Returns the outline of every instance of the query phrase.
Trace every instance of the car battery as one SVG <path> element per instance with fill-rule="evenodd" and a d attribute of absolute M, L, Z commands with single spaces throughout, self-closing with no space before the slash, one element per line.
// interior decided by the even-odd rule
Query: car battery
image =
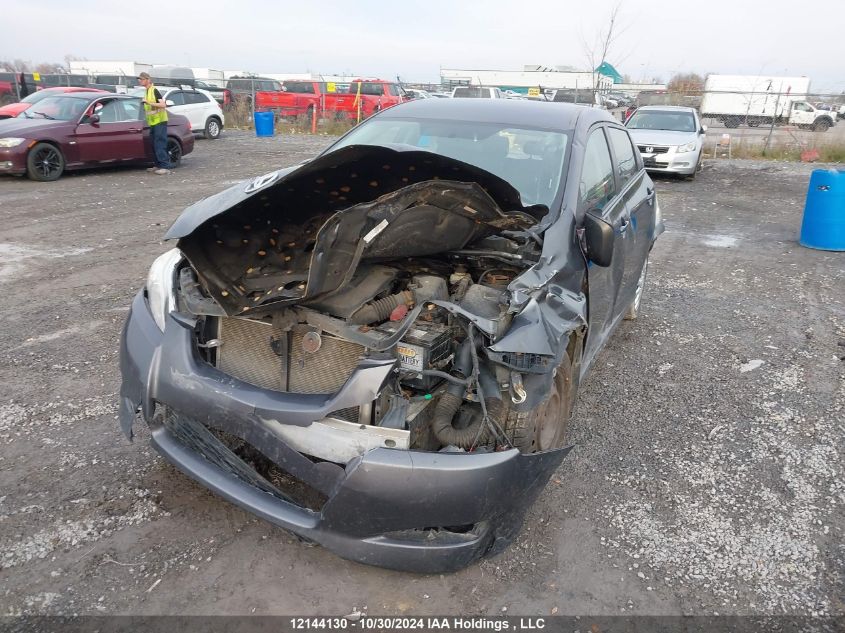
<path fill-rule="evenodd" d="M 399 370 L 403 375 L 402 384 L 408 386 L 428 391 L 441 379 L 431 376 L 424 376 L 421 372 L 428 369 L 442 369 L 440 363 L 452 353 L 451 345 L 452 333 L 453 328 L 444 324 L 416 321 L 394 349 L 400 362 Z M 390 334 L 394 333 L 396 329 L 392 323 L 381 325 L 377 330 Z"/>

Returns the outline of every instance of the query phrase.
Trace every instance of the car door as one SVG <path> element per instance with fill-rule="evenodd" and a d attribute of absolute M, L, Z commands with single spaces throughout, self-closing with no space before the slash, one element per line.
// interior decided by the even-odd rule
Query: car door
<path fill-rule="evenodd" d="M 185 115 L 189 120 L 193 130 L 202 130 L 205 126 L 207 114 L 208 101 L 204 94 L 194 91 L 183 91 L 185 106 Z"/>
<path fill-rule="evenodd" d="M 140 99 L 112 98 L 104 98 L 93 103 L 83 116 L 75 131 L 75 137 L 80 161 L 84 163 L 100 163 L 134 161 L 144 157 L 144 124 L 140 117 L 141 107 Z M 100 120 L 94 120 L 91 115 L 96 115 Z"/>
<path fill-rule="evenodd" d="M 797 101 L 792 104 L 792 113 L 790 119 L 790 123 L 797 125 L 805 125 L 813 123 L 815 113 L 813 108 L 808 103 L 800 101 Z"/>
<path fill-rule="evenodd" d="M 613 155 L 613 164 L 620 190 L 620 195 L 626 206 L 630 220 L 630 224 L 626 231 L 626 252 L 622 286 L 620 290 L 618 303 L 623 309 L 633 301 L 638 280 L 651 246 L 651 237 L 654 232 L 654 185 L 644 169 L 627 130 L 608 125 L 607 131 Z"/>
<path fill-rule="evenodd" d="M 613 160 L 605 134 L 604 125 L 597 125 L 591 131 L 586 142 L 579 188 L 578 216 L 589 213 L 610 225 L 614 231 L 613 253 L 610 265 L 605 267 L 588 262 L 588 297 L 589 325 L 584 354 L 584 366 L 588 367 L 628 305 L 620 303 L 619 293 L 624 281 L 624 272 L 630 220 L 626 202 L 619 192 L 613 166 Z"/>

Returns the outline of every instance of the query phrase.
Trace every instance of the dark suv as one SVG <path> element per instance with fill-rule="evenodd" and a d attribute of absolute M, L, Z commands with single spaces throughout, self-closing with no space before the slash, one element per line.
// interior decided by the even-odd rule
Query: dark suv
<path fill-rule="evenodd" d="M 280 82 L 271 78 L 235 76 L 227 81 L 226 89 L 230 91 L 232 100 L 236 103 L 254 104 L 255 109 L 276 109 L 282 105 L 282 87 Z"/>

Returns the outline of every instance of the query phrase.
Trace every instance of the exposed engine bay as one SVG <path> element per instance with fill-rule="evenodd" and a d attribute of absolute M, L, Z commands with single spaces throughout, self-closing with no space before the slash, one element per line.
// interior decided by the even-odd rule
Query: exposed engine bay
<path fill-rule="evenodd" d="M 339 410 L 307 427 L 280 427 L 280 434 L 296 449 L 322 459 L 344 462 L 374 446 L 451 451 L 493 450 L 514 445 L 514 429 L 508 427 L 509 412 L 526 402 L 523 373 L 548 373 L 556 365 L 554 356 L 493 353 L 489 348 L 509 330 L 514 316 L 508 285 L 540 260 L 543 241 L 535 227 L 548 210 L 542 206 L 522 207 L 514 190 L 501 179 L 454 160 L 407 151 L 389 164 L 373 164 L 373 160 L 341 161 L 344 169 L 297 170 L 298 177 L 260 191 L 181 237 L 178 245 L 187 260 L 178 271 L 178 308 L 197 316 L 196 345 L 203 360 L 234 378 L 273 391 L 306 394 L 331 394 L 340 389 L 363 359 L 396 358 L 396 366 L 375 400 Z M 449 181 L 435 174 L 453 173 L 458 179 Z M 377 177 L 390 173 L 390 181 L 378 183 Z"/>

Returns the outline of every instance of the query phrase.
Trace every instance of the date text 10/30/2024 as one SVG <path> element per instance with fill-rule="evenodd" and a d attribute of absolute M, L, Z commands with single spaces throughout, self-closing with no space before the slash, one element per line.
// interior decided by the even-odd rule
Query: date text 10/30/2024
<path fill-rule="evenodd" d="M 294 617 L 289 620 L 292 630 L 301 631 L 320 630 L 324 631 L 339 630 L 385 631 L 440 630 L 475 631 L 538 631 L 545 628 L 546 623 L 544 618 L 523 617 L 463 617 L 457 616 L 439 617 L 435 616 L 425 617 L 363 616 L 353 618 L 341 617 Z"/>

